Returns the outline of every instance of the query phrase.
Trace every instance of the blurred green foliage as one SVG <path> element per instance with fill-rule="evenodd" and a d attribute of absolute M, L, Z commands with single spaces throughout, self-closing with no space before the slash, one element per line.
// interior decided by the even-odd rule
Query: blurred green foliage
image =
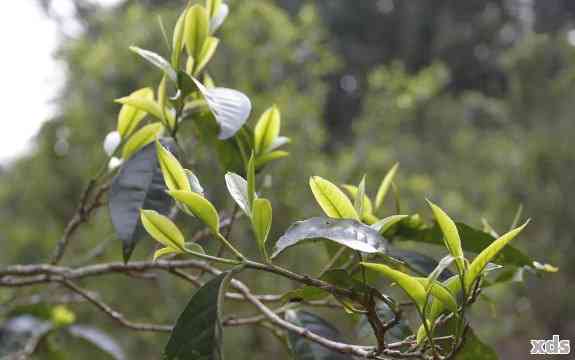
<path fill-rule="evenodd" d="M 566 40 L 564 22 L 543 35 L 519 31 L 521 22 L 498 1 L 487 4 L 442 1 L 436 10 L 392 1 L 379 1 L 380 15 L 362 2 L 320 2 L 279 1 L 288 11 L 269 0 L 232 0 L 232 14 L 221 29 L 222 46 L 208 69 L 217 83 L 246 92 L 254 104 L 251 125 L 267 107 L 276 104 L 282 109 L 282 133 L 293 138 L 289 158 L 279 161 L 263 184 L 263 192 L 274 204 L 273 240 L 293 221 L 320 214 L 307 187 L 308 176 L 318 175 L 345 183 L 357 183 L 367 171 L 368 192 L 373 195 L 382 177 L 397 160 L 401 163 L 399 175 L 402 213 L 423 212 L 425 196 L 435 200 L 455 218 L 480 227 L 483 217 L 499 232 L 506 232 L 520 203 L 524 205 L 524 215 L 534 219 L 519 246 L 562 269 L 544 281 L 528 276 L 527 287 L 515 287 L 521 299 L 514 303 L 502 296 L 497 286 L 489 293 L 496 303 L 497 320 L 478 329 L 499 343 L 503 358 L 523 358 L 531 339 L 557 333 L 567 338 L 575 336 L 574 284 L 573 240 L 575 156 L 571 143 L 575 130 L 575 47 Z M 57 97 L 58 112 L 38 133 L 33 151 L 2 170 L 0 177 L 0 264 L 43 262 L 62 233 L 84 185 L 105 158 L 101 146 L 104 135 L 114 127 L 119 106 L 112 101 L 160 78 L 127 49 L 132 44 L 167 54 L 156 17 L 171 25 L 181 7 L 173 2 L 126 1 L 113 10 L 90 6 L 78 14 L 85 29 L 79 36 L 64 40 L 58 54 L 66 69 L 66 82 Z M 111 281 L 89 280 L 109 302 L 117 304 L 130 318 L 161 322 L 174 319 L 191 292 L 186 285 L 160 275 L 156 281 L 115 278 Z M 113 236 L 106 209 L 80 231 L 70 249 L 69 264 L 78 264 L 101 242 L 111 243 L 97 259 L 120 260 L 120 245 Z M 118 338 L 131 358 L 155 359 L 165 341 L 164 335 L 136 334 L 120 329 L 86 307 L 76 306 L 78 322 L 99 324 Z M 219 209 L 231 209 L 232 203 L 223 191 L 223 172 L 213 165 L 215 156 L 190 139 L 183 144 L 194 159 L 187 159 Z M 243 358 L 233 350 L 238 347 L 258 349 L 258 354 L 245 354 L 245 359 L 284 358 L 286 353 L 266 340 L 269 333 L 227 330 L 232 359 Z M 304 250 L 291 252 L 282 259 L 305 272 L 320 268 L 321 258 Z M 256 250 L 244 219 L 231 237 L 244 249 Z M 266 276 L 259 280 L 245 278 L 258 290 L 279 286 Z M 149 257 L 153 242 L 149 241 L 137 251 L 137 258 Z M 536 17 L 536 28 L 546 31 L 549 13 Z M 129 297 L 121 289 L 135 282 Z M 192 127 L 184 127 L 184 138 L 190 138 Z M 9 298 L 13 293 L 0 290 L 0 298 Z M 492 310 L 485 301 L 484 313 Z"/>

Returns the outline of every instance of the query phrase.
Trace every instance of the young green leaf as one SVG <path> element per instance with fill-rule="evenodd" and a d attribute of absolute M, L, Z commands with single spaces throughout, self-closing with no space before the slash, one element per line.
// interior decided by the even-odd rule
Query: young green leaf
<path fill-rule="evenodd" d="M 254 154 L 252 153 L 247 165 L 246 174 L 247 172 L 247 186 L 248 204 L 250 209 L 252 209 L 254 201 L 257 196 L 256 193 L 256 182 L 255 167 L 255 163 Z"/>
<path fill-rule="evenodd" d="M 369 225 L 374 224 L 378 220 L 373 213 L 373 206 L 371 201 L 368 196 L 364 192 L 363 199 L 363 210 L 361 213 L 361 220 L 365 223 Z M 347 192 L 354 201 L 354 206 L 357 211 L 359 188 L 353 185 L 344 184 L 346 185 L 342 185 L 343 189 Z"/>
<path fill-rule="evenodd" d="M 256 169 L 259 169 L 268 163 L 272 161 L 280 159 L 289 156 L 289 153 L 285 151 L 273 151 L 266 153 L 257 157 L 256 162 Z"/>
<path fill-rule="evenodd" d="M 431 280 L 427 278 L 418 277 L 416 278 L 424 287 L 426 292 L 430 294 L 434 298 L 442 302 L 444 306 L 452 312 L 456 313 L 458 309 L 458 305 L 456 299 L 444 285 L 439 282 L 435 280 Z"/>
<path fill-rule="evenodd" d="M 183 48 L 184 42 L 185 19 L 187 14 L 188 8 L 186 8 L 179 17 L 174 28 L 172 43 L 171 66 L 177 71 L 180 67 L 181 53 Z"/>
<path fill-rule="evenodd" d="M 334 184 L 318 176 L 310 177 L 310 187 L 315 198 L 318 203 L 327 216 L 334 218 L 353 219 L 359 221 L 359 217 L 355 209 L 347 196 Z"/>
<path fill-rule="evenodd" d="M 162 172 L 166 185 L 169 190 L 174 190 L 191 191 L 191 187 L 186 172 L 174 155 L 164 147 L 156 140 L 156 146 L 158 158 Z"/>
<path fill-rule="evenodd" d="M 223 24 L 229 13 L 229 7 L 226 3 L 222 3 L 216 13 L 212 17 L 210 20 L 210 33 L 215 33 L 221 26 Z"/>
<path fill-rule="evenodd" d="M 256 154 L 259 155 L 267 152 L 279 134 L 281 123 L 281 115 L 279 109 L 274 105 L 262 114 L 259 119 L 254 130 L 255 141 L 254 141 Z"/>
<path fill-rule="evenodd" d="M 176 225 L 167 217 L 153 210 L 142 210 L 140 214 L 142 224 L 150 236 L 165 246 L 172 248 L 176 251 L 181 252 L 185 252 L 184 237 Z"/>
<path fill-rule="evenodd" d="M 135 107 L 126 104 L 121 107 L 118 117 L 117 126 L 117 130 L 120 134 L 123 139 L 127 138 L 136 128 L 141 121 L 146 115 L 146 111 L 143 111 Z M 146 98 L 153 101 L 154 97 L 154 91 L 150 88 L 143 88 L 132 93 L 127 97 L 136 98 L 140 98 L 138 97 Z"/>
<path fill-rule="evenodd" d="M 171 247 L 164 247 L 155 251 L 153 255 L 153 261 L 157 260 L 161 257 L 173 254 L 177 254 L 182 253 L 182 251 L 178 249 Z"/>
<path fill-rule="evenodd" d="M 166 111 L 165 114 L 166 118 L 164 118 L 164 114 L 159 104 L 153 98 L 137 96 L 130 95 L 130 96 L 121 98 L 114 101 L 116 102 L 125 105 L 131 106 L 139 110 L 152 115 L 166 124 L 171 126 L 175 123 L 175 119 L 174 114 L 170 111 Z"/>
<path fill-rule="evenodd" d="M 371 225 L 369 225 L 380 233 L 383 234 L 387 231 L 395 224 L 408 217 L 410 217 L 407 215 L 394 215 L 387 217 L 376 222 Z"/>
<path fill-rule="evenodd" d="M 197 60 L 194 69 L 194 76 L 197 76 L 205 67 L 209 62 L 215 53 L 219 44 L 219 39 L 214 37 L 208 37 L 204 43 L 203 47 Z"/>
<path fill-rule="evenodd" d="M 376 195 L 375 206 L 375 210 L 379 209 L 383 203 L 390 187 L 396 174 L 397 170 L 399 166 L 399 163 L 395 163 L 385 176 L 381 183 Z"/>
<path fill-rule="evenodd" d="M 177 79 L 176 71 L 172 67 L 168 61 L 158 54 L 148 50 L 142 49 L 138 47 L 134 46 L 130 46 L 130 50 L 137 54 L 143 58 L 151 64 L 155 66 L 164 72 L 174 83 Z"/>
<path fill-rule="evenodd" d="M 248 194 L 248 185 L 246 180 L 239 175 L 234 173 L 228 172 L 225 176 L 226 185 L 230 194 L 234 200 L 247 216 L 251 217 L 251 208 L 249 203 Z"/>
<path fill-rule="evenodd" d="M 197 62 L 200 57 L 201 52 L 209 33 L 209 18 L 207 10 L 202 5 L 194 5 L 189 8 L 186 14 L 184 36 L 185 45 L 189 55 L 191 57 Z"/>
<path fill-rule="evenodd" d="M 388 266 L 383 264 L 361 262 L 360 265 L 377 272 L 392 280 L 399 285 L 422 311 L 426 297 L 426 291 L 424 286 L 415 278 L 402 272 L 395 270 Z"/>
<path fill-rule="evenodd" d="M 492 260 L 503 248 L 507 244 L 512 240 L 529 224 L 529 220 L 521 226 L 503 235 L 492 243 L 479 254 L 471 263 L 465 275 L 465 284 L 466 290 L 470 289 L 474 282 L 481 274 L 486 264 Z"/>
<path fill-rule="evenodd" d="M 169 195 L 173 197 L 177 201 L 183 204 L 193 215 L 197 217 L 209 227 L 214 234 L 219 234 L 219 225 L 220 221 L 217 211 L 209 201 L 199 194 L 189 191 L 175 190 L 177 191 L 168 191 Z"/>
<path fill-rule="evenodd" d="M 266 243 L 271 228 L 272 220 L 272 208 L 271 203 L 266 199 L 260 198 L 254 200 L 253 208 L 252 223 L 260 251 L 263 257 L 267 260 L 268 258 Z"/>
<path fill-rule="evenodd" d="M 355 207 L 357 213 L 363 215 L 365 204 L 364 206 L 365 202 L 364 200 L 366 196 L 365 194 L 366 188 L 365 190 L 366 184 L 366 177 L 365 174 L 362 178 L 358 187 L 358 191 L 355 197 L 354 202 L 354 209 Z"/>
<path fill-rule="evenodd" d="M 164 130 L 164 126 L 160 123 L 156 122 L 147 125 L 141 128 L 135 133 L 129 139 L 123 147 L 122 152 L 122 158 L 126 160 L 130 158 L 134 154 L 143 147 L 159 138 L 162 134 Z"/>
<path fill-rule="evenodd" d="M 219 9 L 222 4 L 222 0 L 206 0 L 206 7 L 208 14 L 210 18 L 216 15 L 219 10 Z"/>
<path fill-rule="evenodd" d="M 435 218 L 443 234 L 445 244 L 450 253 L 455 259 L 459 272 L 462 273 L 465 268 L 465 260 L 461 244 L 461 241 L 459 233 L 455 223 L 443 210 L 428 200 L 427 201 L 431 208 Z"/>

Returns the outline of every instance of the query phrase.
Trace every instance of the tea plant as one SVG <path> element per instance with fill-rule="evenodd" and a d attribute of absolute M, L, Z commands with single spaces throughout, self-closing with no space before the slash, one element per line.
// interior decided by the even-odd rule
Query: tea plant
<path fill-rule="evenodd" d="M 270 239 L 273 216 L 273 203 L 261 195 L 259 183 L 269 171 L 269 165 L 289 155 L 284 149 L 291 139 L 281 134 L 281 110 L 273 105 L 260 116 L 252 129 L 248 123 L 252 102 L 241 91 L 217 86 L 205 69 L 218 48 L 217 30 L 223 23 L 230 9 L 220 0 L 208 0 L 203 4 L 189 4 L 174 25 L 168 57 L 136 46 L 130 49 L 161 73 L 161 81 L 156 86 L 139 89 L 115 102 L 122 104 L 116 127 L 106 138 L 103 145 L 108 156 L 100 172 L 89 182 L 77 209 L 47 264 L 10 266 L 0 269 L 0 287 L 23 287 L 49 283 L 61 284 L 124 327 L 138 331 L 170 332 L 163 359 L 222 359 L 225 327 L 261 325 L 278 337 L 296 359 L 492 359 L 498 356 L 475 336 L 466 316 L 488 286 L 511 280 L 514 274 L 527 270 L 536 273 L 556 270 L 552 266 L 540 264 L 508 244 L 524 230 L 529 221 L 519 225 L 519 214 L 508 231 L 500 236 L 487 224 L 482 231 L 454 221 L 437 205 L 428 200 L 433 223 L 427 225 L 419 214 L 402 213 L 384 214 L 384 203 L 389 197 L 400 203 L 396 174 L 399 168 L 396 163 L 382 180 L 374 199 L 367 194 L 365 175 L 358 185 L 337 185 L 318 176 L 310 176 L 309 188 L 323 215 L 293 223 L 278 240 Z M 198 288 L 174 325 L 133 322 L 104 302 L 100 296 L 77 285 L 80 279 L 119 273 L 144 275 L 156 270 L 166 271 Z M 71 267 L 58 266 L 74 233 L 106 202 L 118 238 L 122 241 L 124 263 L 105 263 Z M 193 156 L 184 151 L 180 131 L 183 126 L 192 126 L 199 142 L 216 155 L 225 173 L 226 190 L 238 206 L 231 214 L 218 210 L 208 195 L 221 190 L 200 182 L 202 169 L 187 165 Z M 314 252 L 328 251 L 329 257 L 318 274 L 301 274 L 277 262 L 288 249 L 310 241 Z M 300 285 L 283 294 L 255 294 L 236 275 L 248 271 L 265 272 Z M 260 256 L 256 259 L 246 255 L 230 235 L 236 217 L 247 217 Z M 73 332 L 74 315 L 59 307 L 53 314 L 54 321 L 17 355 L 24 357 L 34 352 L 39 340 L 54 330 Z M 358 323 L 356 342 L 346 340 L 335 327 L 314 313 L 314 308 L 328 308 Z M 149 261 L 129 261 L 144 232 L 160 244 Z M 259 315 L 226 314 L 221 304 L 228 298 L 253 304 Z M 408 242 L 441 247 L 445 255 L 438 261 L 428 255 L 404 248 Z M 205 225 L 205 229 L 188 235 L 174 223 L 178 214 L 185 214 L 189 222 Z M 219 251 L 208 252 L 199 243 L 206 240 L 220 243 Z M 374 341 L 365 346 L 366 334 Z M 112 356 L 121 358 L 107 347 Z"/>

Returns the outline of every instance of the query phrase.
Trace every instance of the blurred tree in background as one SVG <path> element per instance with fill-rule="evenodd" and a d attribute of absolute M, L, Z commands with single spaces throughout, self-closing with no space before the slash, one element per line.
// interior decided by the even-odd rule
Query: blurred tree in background
<path fill-rule="evenodd" d="M 422 197 L 431 197 L 459 218 L 479 226 L 483 217 L 499 232 L 506 231 L 520 203 L 524 205 L 523 213 L 535 221 L 521 246 L 562 269 L 544 282 L 525 274 L 527 287 L 536 282 L 538 293 L 517 286 L 521 301 L 506 304 L 495 287 L 490 295 L 497 300 L 498 325 L 482 329 L 498 346 L 503 359 L 524 358 L 530 339 L 560 334 L 565 338 L 575 338 L 574 297 L 573 233 L 570 227 L 575 216 L 571 187 L 575 182 L 575 154 L 570 143 L 575 131 L 575 32 L 575 5 L 569 0 L 422 1 L 372 0 L 366 1 L 230 0 L 234 12 L 220 31 L 223 46 L 209 69 L 216 82 L 245 92 L 253 100 L 255 117 L 274 102 L 281 107 L 285 134 L 298 134 L 298 141 L 290 147 L 294 159 L 306 158 L 305 162 L 284 159 L 269 179 L 276 189 L 274 230 L 278 232 L 293 221 L 315 213 L 308 191 L 301 191 L 312 172 L 343 182 L 358 182 L 365 169 L 378 169 L 367 177 L 370 192 L 395 161 L 401 161 L 401 204 L 407 214 L 420 210 Z M 59 237 L 88 178 L 104 158 L 100 142 L 114 125 L 119 107 L 112 101 L 149 82 L 159 82 L 149 67 L 127 50 L 131 44 L 160 50 L 164 42 L 160 31 L 152 31 L 159 13 L 164 23 L 172 24 L 185 2 L 128 0 L 109 10 L 85 0 L 75 0 L 76 18 L 83 30 L 78 36 L 63 39 L 58 55 L 66 67 L 66 82 L 58 97 L 58 114 L 44 125 L 37 137 L 34 151 L 4 169 L 0 177 L 0 240 L 3 244 L 0 263 L 31 263 L 45 258 Z M 185 289 L 160 278 L 157 282 L 145 281 L 127 297 L 121 290 L 126 278 L 100 285 L 108 298 L 125 302 L 127 313 L 136 317 L 143 306 L 150 311 L 152 319 L 165 319 L 168 307 L 152 307 L 151 303 L 180 303 Z M 88 226 L 82 229 L 72 249 L 79 263 L 98 242 L 110 243 L 100 256 L 110 259 L 120 259 L 119 243 L 114 238 L 105 210 Z M 107 324 L 129 353 L 152 360 L 164 338 L 146 334 L 134 336 Z M 199 144 L 185 143 L 185 147 L 198 154 L 196 166 L 209 175 L 203 183 L 223 183 L 222 169 L 210 168 L 210 154 L 202 154 Z M 259 334 L 233 333 L 238 342 L 266 348 Z M 306 269 L 316 261 L 308 254 L 295 252 L 288 260 Z M 211 194 L 223 206 L 232 204 L 223 194 Z M 151 244 L 137 252 L 140 257 L 148 256 Z M 51 0 L 39 1 L 51 15 Z M 265 351 L 244 358 L 267 358 Z M 95 321 L 78 307 L 79 317 Z M 158 288 L 164 291 L 157 299 L 151 295 Z M 274 286 L 260 280 L 256 286 Z M 484 311 L 493 311 L 487 300 Z"/>

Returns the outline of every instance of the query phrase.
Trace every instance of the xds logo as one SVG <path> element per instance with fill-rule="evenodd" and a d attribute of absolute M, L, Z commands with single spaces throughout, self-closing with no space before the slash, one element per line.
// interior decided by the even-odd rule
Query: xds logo
<path fill-rule="evenodd" d="M 560 340 L 560 335 L 553 335 L 552 340 L 530 340 L 532 348 L 530 354 L 570 354 L 570 340 Z"/>

